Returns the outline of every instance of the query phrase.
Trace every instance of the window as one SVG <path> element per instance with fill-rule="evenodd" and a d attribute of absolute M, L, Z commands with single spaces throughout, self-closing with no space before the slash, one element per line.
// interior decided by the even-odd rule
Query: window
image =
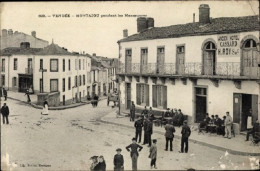
<path fill-rule="evenodd" d="M 196 87 L 196 95 L 205 96 L 207 95 L 207 90 L 206 92 L 207 89 L 206 88 L 202 88 Z"/>
<path fill-rule="evenodd" d="M 126 54 L 127 56 L 131 56 L 132 54 L 132 50 L 130 49 L 128 50 L 126 50 Z"/>
<path fill-rule="evenodd" d="M 149 106 L 149 85 L 145 84 L 136 84 L 136 94 L 137 92 L 136 97 L 137 99 L 136 100 L 138 105 Z"/>
<path fill-rule="evenodd" d="M 32 58 L 29 58 L 28 61 L 28 68 L 30 68 L 31 70 L 32 66 Z"/>
<path fill-rule="evenodd" d="M 14 70 L 17 70 L 17 58 L 14 58 Z"/>
<path fill-rule="evenodd" d="M 40 69 L 43 69 L 43 59 L 40 59 Z"/>
<path fill-rule="evenodd" d="M 75 76 L 74 85 L 76 88 L 78 85 L 77 80 L 77 76 Z"/>
<path fill-rule="evenodd" d="M 85 85 L 85 75 L 83 75 L 83 85 Z"/>
<path fill-rule="evenodd" d="M 62 81 L 63 83 L 62 87 L 63 85 L 63 92 L 65 92 L 65 78 L 64 77 Z"/>
<path fill-rule="evenodd" d="M 63 59 L 63 72 L 65 72 L 65 59 Z"/>
<path fill-rule="evenodd" d="M 247 48 L 252 48 L 256 47 L 256 42 L 252 39 L 248 39 L 245 43 L 244 47 Z"/>
<path fill-rule="evenodd" d="M 58 90 L 58 79 L 50 79 L 50 91 L 53 92 L 57 92 Z"/>
<path fill-rule="evenodd" d="M 148 54 L 148 49 L 147 48 L 145 49 L 141 49 L 141 54 Z"/>
<path fill-rule="evenodd" d="M 2 72 L 5 72 L 5 59 L 2 59 Z"/>
<path fill-rule="evenodd" d="M 69 58 L 68 63 L 68 69 L 70 72 L 71 68 L 71 62 Z"/>
<path fill-rule="evenodd" d="M 79 70 L 81 70 L 81 59 L 79 59 Z"/>
<path fill-rule="evenodd" d="M 162 85 L 153 85 L 153 90 L 152 94 L 153 98 L 153 107 L 155 107 L 165 109 L 167 108 L 167 87 Z"/>
<path fill-rule="evenodd" d="M 79 79 L 79 86 L 83 85 L 82 84 L 82 76 L 80 74 Z"/>
<path fill-rule="evenodd" d="M 184 46 L 178 46 L 177 49 L 177 53 L 184 53 L 185 51 L 185 50 Z"/>
<path fill-rule="evenodd" d="M 15 77 L 13 77 L 12 82 L 13 87 L 16 87 L 17 85 L 17 78 Z"/>
<path fill-rule="evenodd" d="M 5 86 L 5 75 L 2 75 L 2 80 L 1 78 L 2 84 L 2 86 Z"/>
<path fill-rule="evenodd" d="M 159 47 L 157 50 L 158 53 L 162 53 L 163 54 L 165 50 L 164 47 Z"/>
<path fill-rule="evenodd" d="M 76 58 L 75 61 L 75 70 L 79 69 L 78 68 L 77 63 L 78 62 Z"/>
<path fill-rule="evenodd" d="M 71 77 L 69 77 L 68 80 L 68 90 L 71 90 Z"/>
<path fill-rule="evenodd" d="M 50 71 L 53 72 L 58 72 L 58 59 L 50 59 Z"/>
<path fill-rule="evenodd" d="M 85 70 L 85 59 L 83 59 L 83 70 Z"/>
<path fill-rule="evenodd" d="M 208 42 L 205 46 L 206 48 L 204 49 L 209 50 L 215 50 L 216 48 L 215 49 L 215 44 L 211 42 Z"/>

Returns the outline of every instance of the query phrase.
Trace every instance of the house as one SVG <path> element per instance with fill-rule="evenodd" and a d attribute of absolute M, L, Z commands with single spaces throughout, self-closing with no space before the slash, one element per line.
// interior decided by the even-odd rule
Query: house
<path fill-rule="evenodd" d="M 260 107 L 260 78 L 259 35 L 259 16 L 228 17 L 216 18 L 210 18 L 210 6 L 202 3 L 199 7 L 199 22 L 195 22 L 164 27 L 154 27 L 154 18 L 137 18 L 137 25 L 138 33 L 128 36 L 127 30 L 124 30 L 124 38 L 118 41 L 119 49 L 119 69 L 118 73 L 120 84 L 120 101 L 121 109 L 126 110 L 130 109 L 131 101 L 135 102 L 137 108 L 142 108 L 145 106 L 150 106 L 157 110 L 163 111 L 169 108 L 174 108 L 181 109 L 184 114 L 189 115 L 189 122 L 198 122 L 202 121 L 206 113 L 210 115 L 218 115 L 222 118 L 228 110 L 236 123 L 239 125 L 241 131 L 246 130 L 247 122 L 247 116 L 252 115 L 254 121 L 259 119 Z"/>

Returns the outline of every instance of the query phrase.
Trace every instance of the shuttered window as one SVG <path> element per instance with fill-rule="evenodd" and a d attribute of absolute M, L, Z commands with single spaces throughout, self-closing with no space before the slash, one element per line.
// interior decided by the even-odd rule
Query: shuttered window
<path fill-rule="evenodd" d="M 53 92 L 57 92 L 58 90 L 58 79 L 51 79 L 50 82 L 50 91 Z"/>
<path fill-rule="evenodd" d="M 50 59 L 50 71 L 53 72 L 58 72 L 58 59 Z"/>
<path fill-rule="evenodd" d="M 149 85 L 145 84 L 137 84 L 136 87 L 136 102 L 138 105 L 149 106 Z"/>
<path fill-rule="evenodd" d="M 153 107 L 167 109 L 167 88 L 166 86 L 158 85 L 153 85 L 152 90 L 153 90 L 152 94 L 153 102 Z"/>

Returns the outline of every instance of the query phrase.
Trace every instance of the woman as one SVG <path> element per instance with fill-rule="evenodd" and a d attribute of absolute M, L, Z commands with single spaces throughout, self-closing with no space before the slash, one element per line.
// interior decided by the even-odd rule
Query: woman
<path fill-rule="evenodd" d="M 41 114 L 46 115 L 48 115 L 48 102 L 46 101 L 44 101 L 43 109 L 41 113 Z"/>
<path fill-rule="evenodd" d="M 106 164 L 103 156 L 99 156 L 98 160 L 99 162 L 96 166 L 94 170 L 97 171 L 106 171 Z"/>

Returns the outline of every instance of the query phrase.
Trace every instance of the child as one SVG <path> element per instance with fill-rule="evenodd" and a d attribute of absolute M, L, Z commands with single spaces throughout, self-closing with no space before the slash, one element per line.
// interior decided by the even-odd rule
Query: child
<path fill-rule="evenodd" d="M 116 148 L 117 154 L 114 155 L 114 171 L 123 171 L 124 169 L 124 159 L 122 154 L 121 156 L 121 153 L 122 149 L 118 148 L 117 150 Z"/>
<path fill-rule="evenodd" d="M 96 167 L 98 163 L 98 156 L 93 156 L 90 158 L 92 161 L 92 163 L 90 169 L 91 171 L 95 171 L 96 169 Z"/>
<path fill-rule="evenodd" d="M 157 140 L 155 139 L 154 138 L 152 146 L 150 148 L 150 153 L 149 158 L 151 158 L 151 165 L 150 165 L 152 170 L 153 166 L 154 166 L 155 169 L 157 169 L 156 165 L 157 151 L 157 145 L 156 147 Z"/>
<path fill-rule="evenodd" d="M 99 156 L 98 159 L 98 163 L 95 168 L 95 170 L 102 171 L 106 171 L 106 163 L 103 156 Z"/>

